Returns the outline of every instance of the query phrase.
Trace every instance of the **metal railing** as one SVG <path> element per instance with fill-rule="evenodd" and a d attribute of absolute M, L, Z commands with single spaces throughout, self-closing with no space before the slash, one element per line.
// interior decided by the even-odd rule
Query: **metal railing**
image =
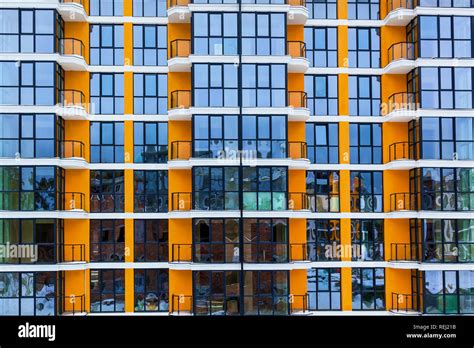
<path fill-rule="evenodd" d="M 394 193 L 390 194 L 390 211 L 394 212 L 395 211 L 412 211 L 416 210 L 416 195 L 412 193 L 407 192 L 403 192 L 401 193 Z"/>
<path fill-rule="evenodd" d="M 84 193 L 78 192 L 59 192 L 42 190 L 40 191 L 8 191 L 0 192 L 0 210 L 11 211 L 52 211 L 56 210 L 60 211 L 85 210 L 85 197 Z"/>
<path fill-rule="evenodd" d="M 170 42 L 170 58 L 181 57 L 187 57 L 190 55 L 191 49 L 191 41 L 188 39 L 176 39 Z"/>
<path fill-rule="evenodd" d="M 60 105 L 64 107 L 66 106 L 81 107 L 86 109 L 86 102 L 84 93 L 82 91 L 69 89 L 67 89 L 59 91 L 59 101 Z"/>
<path fill-rule="evenodd" d="M 172 244 L 172 253 L 171 262 L 192 262 L 192 244 Z"/>
<path fill-rule="evenodd" d="M 73 244 L 59 243 L 57 245 L 59 249 L 59 258 L 58 262 L 81 262 L 86 261 L 85 250 L 85 244 Z"/>
<path fill-rule="evenodd" d="M 392 94 L 388 99 L 387 115 L 388 114 L 394 111 L 400 111 L 402 110 L 407 111 L 412 111 L 417 109 L 416 102 L 416 97 L 415 93 L 401 92 Z"/>
<path fill-rule="evenodd" d="M 390 261 L 419 261 L 419 256 L 421 253 L 421 243 L 391 243 L 390 247 L 391 251 L 390 257 Z"/>
<path fill-rule="evenodd" d="M 296 108 L 307 108 L 307 93 L 302 91 L 289 91 L 288 94 L 288 106 Z"/>
<path fill-rule="evenodd" d="M 306 45 L 304 42 L 300 41 L 287 41 L 287 54 L 294 58 L 306 58 Z"/>
<path fill-rule="evenodd" d="M 402 59 L 409 60 L 414 60 L 415 58 L 415 47 L 414 43 L 408 42 L 399 42 L 391 45 L 388 50 L 388 63 L 392 62 L 393 61 Z"/>
<path fill-rule="evenodd" d="M 308 308 L 309 296 L 307 293 L 305 294 L 291 294 L 290 297 L 290 313 L 299 312 L 305 313 L 309 310 Z"/>
<path fill-rule="evenodd" d="M 59 312 L 60 315 L 71 314 L 69 315 L 74 315 L 77 313 L 86 313 L 86 308 L 85 295 L 61 295 L 61 294 L 57 296 L 61 305 Z"/>
<path fill-rule="evenodd" d="M 84 158 L 84 150 L 85 146 L 83 142 L 74 140 L 64 140 L 60 142 L 60 152 L 59 154 L 60 158 Z"/>
<path fill-rule="evenodd" d="M 288 210 L 308 210 L 310 205 L 309 204 L 309 200 L 308 196 L 306 192 L 288 192 Z"/>
<path fill-rule="evenodd" d="M 288 154 L 289 158 L 296 159 L 307 159 L 307 144 L 306 142 L 294 141 L 288 141 Z"/>
<path fill-rule="evenodd" d="M 191 158 L 192 154 L 192 141 L 174 141 L 172 142 L 171 143 L 171 160 L 187 160 Z"/>
<path fill-rule="evenodd" d="M 417 0 L 387 0 L 387 14 L 393 11 L 401 8 L 406 9 L 413 9 L 414 7 L 414 2 Z"/>
<path fill-rule="evenodd" d="M 389 145 L 389 162 L 397 160 L 411 160 L 413 159 L 411 155 L 410 154 L 410 146 L 408 142 L 404 141 L 402 142 L 396 142 Z"/>
<path fill-rule="evenodd" d="M 392 292 L 392 311 L 409 313 L 412 312 L 419 312 L 420 310 L 419 296 L 415 293 L 411 294 L 404 294 Z"/>
<path fill-rule="evenodd" d="M 188 6 L 191 2 L 192 4 L 192 0 L 169 0 L 168 4 L 168 8 L 171 8 L 177 6 Z"/>
<path fill-rule="evenodd" d="M 192 210 L 192 201 L 193 203 L 192 197 L 192 193 L 190 192 L 173 192 L 172 195 L 171 210 L 174 211 L 188 211 Z"/>
<path fill-rule="evenodd" d="M 290 262 L 297 261 L 304 261 L 308 260 L 307 243 L 291 243 L 290 246 Z"/>
<path fill-rule="evenodd" d="M 171 304 L 171 314 L 178 314 L 178 315 L 185 311 L 186 312 L 190 314 L 194 313 L 193 312 L 193 298 L 191 295 L 187 295 L 179 294 L 181 295 L 172 294 L 171 299 L 172 299 Z"/>
<path fill-rule="evenodd" d="M 85 50 L 85 46 L 81 40 L 73 38 L 63 38 L 59 40 L 59 53 L 62 55 L 75 55 L 79 56 L 84 57 Z"/>
<path fill-rule="evenodd" d="M 170 104 L 171 109 L 184 108 L 189 108 L 191 105 L 191 91 L 189 90 L 176 90 L 171 92 L 171 106 Z"/>

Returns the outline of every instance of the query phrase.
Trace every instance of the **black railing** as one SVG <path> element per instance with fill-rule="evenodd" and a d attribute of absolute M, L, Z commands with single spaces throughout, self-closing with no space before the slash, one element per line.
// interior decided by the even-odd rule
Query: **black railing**
<path fill-rule="evenodd" d="M 184 108 L 189 108 L 191 105 L 191 91 L 189 90 L 176 90 L 172 92 L 171 93 L 171 109 Z"/>
<path fill-rule="evenodd" d="M 307 144 L 306 142 L 294 141 L 289 141 L 288 144 L 288 154 L 289 158 L 296 159 L 306 159 L 307 157 Z"/>
<path fill-rule="evenodd" d="M 391 243 L 391 248 L 390 261 L 419 261 L 419 257 L 418 257 L 421 253 L 421 244 L 417 243 Z"/>
<path fill-rule="evenodd" d="M 169 0 L 168 4 L 168 8 L 171 8 L 177 6 L 188 6 L 188 5 L 193 2 L 190 0 Z"/>
<path fill-rule="evenodd" d="M 181 57 L 188 57 L 190 54 L 190 49 L 191 45 L 189 39 L 176 39 L 170 42 L 170 58 Z"/>
<path fill-rule="evenodd" d="M 74 315 L 77 313 L 85 313 L 86 311 L 85 295 L 58 295 L 58 299 L 60 303 L 60 307 L 59 314 L 63 315 L 67 314 Z"/>
<path fill-rule="evenodd" d="M 415 0 L 387 0 L 387 14 L 393 11 L 401 8 L 406 9 L 413 9 Z"/>
<path fill-rule="evenodd" d="M 85 97 L 84 93 L 82 91 L 69 89 L 67 89 L 59 91 L 59 99 L 60 105 L 64 106 L 68 106 L 81 107 L 86 108 L 86 104 Z"/>
<path fill-rule="evenodd" d="M 416 195 L 412 193 L 407 192 L 403 192 L 401 193 L 394 193 L 390 194 L 390 211 L 394 212 L 395 211 L 412 211 L 416 210 Z"/>
<path fill-rule="evenodd" d="M 86 261 L 85 250 L 85 244 L 70 244 L 60 243 L 57 245 L 60 251 L 59 258 L 58 262 L 82 262 Z"/>
<path fill-rule="evenodd" d="M 171 210 L 174 211 L 188 211 L 192 210 L 192 193 L 190 192 L 174 192 L 172 193 L 172 197 Z"/>
<path fill-rule="evenodd" d="M 191 262 L 192 260 L 192 244 L 172 244 L 172 253 L 171 262 Z"/>
<path fill-rule="evenodd" d="M 300 312 L 304 313 L 308 311 L 308 295 L 307 293 L 305 294 L 291 294 L 290 297 L 290 313 Z"/>
<path fill-rule="evenodd" d="M 59 53 L 62 55 L 75 55 L 79 56 L 84 57 L 85 50 L 85 46 L 82 41 L 74 38 L 63 38 L 59 40 Z"/>
<path fill-rule="evenodd" d="M 191 314 L 193 313 L 193 297 L 190 295 L 178 295 L 172 294 L 171 299 L 172 297 L 171 308 L 171 314 L 181 314 L 181 312 L 185 311 Z"/>
<path fill-rule="evenodd" d="M 174 141 L 172 142 L 171 143 L 171 160 L 187 160 L 191 158 L 192 146 L 192 141 Z"/>
<path fill-rule="evenodd" d="M 307 93 L 302 91 L 289 91 L 288 94 L 288 106 L 296 108 L 307 108 Z"/>
<path fill-rule="evenodd" d="M 291 262 L 296 261 L 304 261 L 308 260 L 308 253 L 307 244 L 305 243 L 291 243 L 290 246 L 290 260 Z"/>
<path fill-rule="evenodd" d="M 64 140 L 60 142 L 60 158 L 84 158 L 84 148 L 85 146 L 83 142 L 74 140 Z"/>
<path fill-rule="evenodd" d="M 288 192 L 288 210 L 308 210 L 310 205 L 309 204 L 309 200 L 308 196 L 306 192 Z"/>
<path fill-rule="evenodd" d="M 60 192 L 62 193 L 57 193 L 61 196 L 62 202 L 62 209 L 59 210 L 62 210 L 66 211 L 75 210 L 85 210 L 85 194 L 81 192 Z"/>
<path fill-rule="evenodd" d="M 393 143 L 389 145 L 389 162 L 397 160 L 409 160 L 414 159 L 410 155 L 410 146 L 408 142 L 404 141 L 403 142 L 399 142 Z"/>
<path fill-rule="evenodd" d="M 388 63 L 392 62 L 393 61 L 402 59 L 409 60 L 414 60 L 415 58 L 415 47 L 414 43 L 408 42 L 399 42 L 391 45 L 388 50 Z"/>
<path fill-rule="evenodd" d="M 300 41 L 287 41 L 287 54 L 294 58 L 302 58 L 300 57 L 306 58 L 306 45 L 304 42 Z"/>
<path fill-rule="evenodd" d="M 406 294 L 396 293 L 392 292 L 392 311 L 409 313 L 412 312 L 419 312 L 420 310 L 419 296 L 415 293 L 410 294 Z"/>
<path fill-rule="evenodd" d="M 388 114 L 392 112 L 401 110 L 408 111 L 416 110 L 417 108 L 416 101 L 416 97 L 415 93 L 402 92 L 398 92 L 391 95 L 388 99 L 388 104 L 386 112 Z"/>

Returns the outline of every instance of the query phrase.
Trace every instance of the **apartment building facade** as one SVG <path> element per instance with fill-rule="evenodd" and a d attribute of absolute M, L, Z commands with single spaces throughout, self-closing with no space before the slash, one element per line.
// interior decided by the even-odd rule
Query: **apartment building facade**
<path fill-rule="evenodd" d="M 306 315 L 350 314 L 389 315 L 474 314 L 474 4 L 467 0 L 129 0 L 1 0 L 0 5 L 0 283 L 0 315 L 142 314 L 165 315 Z"/>

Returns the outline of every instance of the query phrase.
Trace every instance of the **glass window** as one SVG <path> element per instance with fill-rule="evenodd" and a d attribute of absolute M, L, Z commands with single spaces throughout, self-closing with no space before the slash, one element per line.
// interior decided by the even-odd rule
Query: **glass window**
<path fill-rule="evenodd" d="M 133 25 L 133 64 L 137 66 L 167 66 L 167 47 L 168 41 L 167 30 L 167 26 L 163 25 Z"/>
<path fill-rule="evenodd" d="M 458 8 L 463 8 L 474 7 L 474 5 L 471 1 L 467 0 L 419 0 L 418 5 L 418 6 L 425 7 L 440 7 L 447 8 L 451 7 Z"/>
<path fill-rule="evenodd" d="M 334 261 L 341 260 L 341 256 L 340 247 L 341 243 L 340 234 L 340 220 L 315 219 L 306 219 L 306 239 L 307 243 L 306 248 L 306 256 L 309 261 Z M 295 248 L 298 248 L 298 245 L 292 245 L 292 252 L 296 252 Z"/>
<path fill-rule="evenodd" d="M 287 167 L 262 167 L 243 167 L 242 173 L 243 177 L 243 210 L 287 210 L 287 192 L 288 188 L 287 177 Z"/>
<path fill-rule="evenodd" d="M 286 86 L 287 76 L 286 65 L 282 64 L 242 64 L 242 107 L 286 107 Z"/>
<path fill-rule="evenodd" d="M 124 170 L 119 170 L 115 171 L 109 170 L 90 170 L 90 176 L 91 180 L 90 187 L 90 210 L 92 213 L 101 212 L 124 212 Z"/>
<path fill-rule="evenodd" d="M 305 5 L 309 12 L 309 18 L 314 19 L 337 19 L 337 0 L 306 0 Z"/>
<path fill-rule="evenodd" d="M 123 9 L 124 5 L 123 4 L 124 0 L 110 0 L 106 1 L 100 0 L 89 0 L 89 11 L 91 16 L 123 16 Z"/>
<path fill-rule="evenodd" d="M 123 25 L 97 25 L 95 24 L 90 26 L 90 65 L 124 65 L 124 32 Z"/>
<path fill-rule="evenodd" d="M 239 167 L 193 167 L 193 175 L 194 209 L 203 210 L 235 210 L 239 208 Z"/>
<path fill-rule="evenodd" d="M 90 122 L 90 163 L 124 163 L 124 122 Z"/>
<path fill-rule="evenodd" d="M 134 258 L 135 262 L 168 262 L 168 220 L 159 219 L 135 220 L 134 221 Z"/>
<path fill-rule="evenodd" d="M 341 310 L 341 268 L 312 268 L 307 270 L 307 281 L 308 305 L 308 309 L 311 311 Z"/>
<path fill-rule="evenodd" d="M 382 124 L 370 123 L 366 124 L 362 123 L 352 123 L 350 126 L 350 163 L 355 164 L 382 164 Z"/>
<path fill-rule="evenodd" d="M 134 296 L 135 312 L 169 312 L 169 271 L 166 269 L 134 269 Z"/>
<path fill-rule="evenodd" d="M 288 242 L 289 235 L 287 219 L 259 219 L 243 219 L 243 232 L 244 262 L 255 263 L 261 262 L 266 263 L 284 263 L 288 262 L 288 251 L 289 247 Z"/>
<path fill-rule="evenodd" d="M 168 159 L 168 122 L 134 122 L 134 163 L 166 163 Z"/>
<path fill-rule="evenodd" d="M 167 17 L 167 4 L 166 0 L 133 0 L 133 17 Z"/>
<path fill-rule="evenodd" d="M 244 271 L 243 275 L 244 291 L 244 315 L 289 315 L 289 276 L 288 271 Z"/>
<path fill-rule="evenodd" d="M 337 46 L 337 28 L 333 27 L 304 27 L 304 33 L 306 48 L 306 56 L 310 63 L 311 67 L 338 67 Z"/>
<path fill-rule="evenodd" d="M 326 164 L 335 164 L 339 163 L 339 152 L 338 141 L 339 137 L 338 130 L 338 123 L 306 123 L 306 138 L 308 159 L 309 159 L 311 163 Z"/>
<path fill-rule="evenodd" d="M 134 206 L 135 204 L 134 212 L 139 213 L 149 213 L 168 212 L 168 172 L 165 170 L 154 171 L 156 170 L 139 170 L 141 171 L 134 170 Z"/>
<path fill-rule="evenodd" d="M 237 78 L 238 68 L 233 64 L 193 64 L 192 70 L 193 82 L 193 95 L 194 101 L 193 105 L 197 107 L 238 107 Z"/>
<path fill-rule="evenodd" d="M 90 79 L 90 89 L 91 111 L 92 114 L 98 114 L 119 115 L 124 113 L 124 74 L 100 73 L 92 73 Z"/>
<path fill-rule="evenodd" d="M 144 114 L 163 115 L 167 114 L 168 106 L 168 87 L 167 74 L 134 74 L 134 114 Z"/>
<path fill-rule="evenodd" d="M 339 188 L 339 171 L 306 171 L 306 191 L 310 204 L 310 209 L 314 212 L 339 212 L 340 205 Z"/>
<path fill-rule="evenodd" d="M 242 55 L 286 55 L 286 50 L 285 44 L 286 38 L 286 15 L 283 13 L 242 13 L 241 25 L 242 39 Z"/>
<path fill-rule="evenodd" d="M 349 55 L 348 59 L 349 67 L 368 68 L 380 68 L 380 28 L 362 28 L 358 27 L 356 28 L 350 28 L 348 33 L 349 37 L 348 43 Z"/>
<path fill-rule="evenodd" d="M 193 53 L 197 55 L 236 55 L 238 52 L 238 36 L 237 13 L 213 13 L 197 12 L 192 15 L 193 37 Z"/>
<path fill-rule="evenodd" d="M 383 173 L 379 171 L 367 172 L 350 172 L 351 180 L 351 212 L 383 212 Z"/>
<path fill-rule="evenodd" d="M 230 158 L 237 157 L 239 132 L 239 121 L 237 115 L 193 115 L 193 157 L 204 158 Z"/>
<path fill-rule="evenodd" d="M 380 76 L 349 76 L 349 110 L 350 116 L 380 116 L 380 100 L 381 96 L 380 83 Z"/>
<path fill-rule="evenodd" d="M 352 268 L 352 311 L 361 310 L 385 310 L 385 268 Z"/>
<path fill-rule="evenodd" d="M 100 269 L 98 270 L 90 270 L 90 312 L 125 312 L 125 269 Z"/>
<path fill-rule="evenodd" d="M 124 220 L 102 220 L 94 219 L 90 221 L 90 237 L 91 235 L 90 257 L 92 262 L 125 262 L 125 224 Z"/>
<path fill-rule="evenodd" d="M 193 261 L 201 263 L 233 263 L 240 262 L 240 250 L 239 225 L 240 227 L 239 219 L 226 219 L 215 218 L 211 219 L 193 219 Z"/>
<path fill-rule="evenodd" d="M 305 89 L 307 96 L 307 102 L 311 115 L 316 116 L 329 116 L 338 115 L 338 77 L 335 75 L 305 75 L 304 79 Z"/>
<path fill-rule="evenodd" d="M 384 220 L 357 220 L 351 219 L 351 231 L 352 253 L 352 260 L 357 261 L 384 261 Z"/>
<path fill-rule="evenodd" d="M 380 15 L 379 0 L 348 0 L 348 19 L 353 19 L 366 20 L 370 19 L 375 20 L 380 19 Z"/>
<path fill-rule="evenodd" d="M 282 115 L 269 116 L 263 115 L 249 116 L 251 115 L 242 115 L 242 150 L 247 154 L 254 154 L 247 156 L 251 158 L 287 158 L 287 153 L 286 143 L 287 135 L 287 117 Z"/>

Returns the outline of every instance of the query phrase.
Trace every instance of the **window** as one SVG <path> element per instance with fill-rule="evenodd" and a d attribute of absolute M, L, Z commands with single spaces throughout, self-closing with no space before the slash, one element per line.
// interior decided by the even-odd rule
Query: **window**
<path fill-rule="evenodd" d="M 242 55 L 286 55 L 286 50 L 285 44 L 286 42 L 286 15 L 283 13 L 247 13 L 243 12 L 241 21 L 242 39 Z"/>
<path fill-rule="evenodd" d="M 326 164 L 335 164 L 339 163 L 339 152 L 338 141 L 339 137 L 338 132 L 338 123 L 306 123 L 306 138 L 308 159 L 309 159 L 311 163 Z"/>
<path fill-rule="evenodd" d="M 352 268 L 352 311 L 361 310 L 385 310 L 385 272 L 384 268 Z"/>
<path fill-rule="evenodd" d="M 308 304 L 308 308 L 310 311 L 331 310 L 341 310 L 341 268 L 312 268 L 307 270 L 307 282 Z"/>
<path fill-rule="evenodd" d="M 365 20 L 369 19 L 376 20 L 380 19 L 379 0 L 348 0 L 348 19 L 354 19 Z"/>
<path fill-rule="evenodd" d="M 194 209 L 203 210 L 235 210 L 239 208 L 239 167 L 193 167 L 193 195 Z"/>
<path fill-rule="evenodd" d="M 168 87 L 167 74 L 134 74 L 134 114 L 144 114 L 163 115 L 167 114 L 168 106 Z"/>
<path fill-rule="evenodd" d="M 61 194 L 64 190 L 64 170 L 58 167 L 48 166 L 27 167 L 23 166 L 21 167 L 0 167 L 0 210 L 41 211 L 63 210 L 64 206 L 64 201 Z"/>
<path fill-rule="evenodd" d="M 383 190 L 382 186 L 383 176 L 383 172 L 351 172 L 351 212 L 383 212 Z"/>
<path fill-rule="evenodd" d="M 167 45 L 168 41 L 167 32 L 167 27 L 164 25 L 133 25 L 133 64 L 136 66 L 167 66 Z"/>
<path fill-rule="evenodd" d="M 0 114 L 0 157 L 21 158 L 48 158 L 59 157 L 60 151 L 59 147 L 64 135 L 64 123 L 63 119 L 51 114 L 33 114 L 29 115 L 25 114 Z"/>
<path fill-rule="evenodd" d="M 91 113 L 96 114 L 100 114 L 119 115 L 124 113 L 124 74 L 98 73 L 92 73 L 91 76 L 90 93 L 91 107 Z"/>
<path fill-rule="evenodd" d="M 340 251 L 338 252 L 341 244 L 340 233 L 340 220 L 312 219 L 307 219 L 306 221 L 307 259 L 311 261 L 336 261 L 341 259 Z M 299 247 L 295 244 L 295 248 Z"/>
<path fill-rule="evenodd" d="M 244 315 L 289 315 L 289 276 L 288 271 L 244 271 Z"/>
<path fill-rule="evenodd" d="M 472 58 L 472 18 L 461 16 L 420 16 L 417 20 L 413 20 L 411 24 L 413 30 L 407 34 L 413 36 L 413 41 L 417 50 L 417 57 L 430 58 Z M 419 35 L 419 40 L 416 40 L 417 35 Z M 416 31 L 418 25 L 420 31 Z"/>
<path fill-rule="evenodd" d="M 147 220 L 134 220 L 134 254 L 135 262 L 168 262 L 168 220 L 161 220 L 149 219 Z"/>
<path fill-rule="evenodd" d="M 349 28 L 349 60 L 348 58 L 349 67 L 368 68 L 380 68 L 380 28 Z"/>
<path fill-rule="evenodd" d="M 100 270 L 90 270 L 90 312 L 125 312 L 125 273 L 124 269 L 102 269 Z"/>
<path fill-rule="evenodd" d="M 310 63 L 311 67 L 338 67 L 337 46 L 337 28 L 325 27 L 304 27 L 304 38 L 306 46 L 306 56 Z"/>
<path fill-rule="evenodd" d="M 193 53 L 197 55 L 236 55 L 238 52 L 238 36 L 237 13 L 213 13 L 197 12 L 192 15 Z"/>
<path fill-rule="evenodd" d="M 287 167 L 243 167 L 243 210 L 287 210 L 287 192 L 288 188 L 287 179 Z"/>
<path fill-rule="evenodd" d="M 91 170 L 90 173 L 91 182 L 90 187 L 91 195 L 90 210 L 92 213 L 105 212 L 124 212 L 124 170 L 119 170 L 115 171 L 109 170 Z"/>
<path fill-rule="evenodd" d="M 166 163 L 168 159 L 168 122 L 134 122 L 134 163 Z"/>
<path fill-rule="evenodd" d="M 193 261 L 203 263 L 231 263 L 240 262 L 239 223 L 239 219 L 226 219 L 215 218 L 211 219 L 193 219 Z"/>
<path fill-rule="evenodd" d="M 0 298 L 0 316 L 51 316 L 56 315 L 56 272 L 0 272 L 0 282 L 3 286 L 2 295 Z"/>
<path fill-rule="evenodd" d="M 268 116 L 260 115 L 256 116 L 244 115 L 242 117 L 242 150 L 246 153 L 250 154 L 251 153 L 256 155 L 256 158 L 287 158 L 287 116 Z"/>
<path fill-rule="evenodd" d="M 124 0 L 110 0 L 106 1 L 100 0 L 90 0 L 90 5 L 89 11 L 91 16 L 123 16 L 123 6 Z"/>
<path fill-rule="evenodd" d="M 138 171 L 134 170 L 134 206 L 135 204 L 134 212 L 148 213 L 167 212 L 168 210 L 168 172 L 165 170 L 156 171 L 152 170 L 142 170 Z"/>
<path fill-rule="evenodd" d="M 206 158 L 226 158 L 232 155 L 237 156 L 239 132 L 238 117 L 237 115 L 193 115 L 193 157 Z"/>
<path fill-rule="evenodd" d="M 26 53 L 51 53 L 58 52 L 59 39 L 63 37 L 64 23 L 62 19 L 56 11 L 52 10 L 32 10 L 0 9 L 0 21 L 3 25 L 0 29 L 0 52 L 9 53 L 15 53 L 19 52 Z"/>
<path fill-rule="evenodd" d="M 359 220 L 351 219 L 351 240 L 353 249 L 352 250 L 352 259 L 355 261 L 384 261 L 384 220 Z"/>
<path fill-rule="evenodd" d="M 350 163 L 355 164 L 382 164 L 382 125 L 374 123 L 369 124 L 357 123 L 352 123 L 350 126 Z"/>
<path fill-rule="evenodd" d="M 169 312 L 169 297 L 168 293 L 169 289 L 169 271 L 165 269 L 134 269 L 134 284 L 135 312 Z"/>
<path fill-rule="evenodd" d="M 309 19 L 337 19 L 337 0 L 306 0 L 305 4 L 309 12 Z"/>
<path fill-rule="evenodd" d="M 468 0 L 419 0 L 419 5 L 417 6 L 426 7 L 442 7 L 447 8 L 451 7 L 458 8 L 463 8 L 474 7 L 474 5 Z"/>
<path fill-rule="evenodd" d="M 0 245 L 19 245 L 19 248 L 25 248 L 15 255 L 2 253 L 0 257 L 0 264 L 12 264 L 51 263 L 62 262 L 57 254 L 56 247 L 57 238 L 63 234 L 63 225 L 62 220 L 44 219 L 0 219 Z M 37 245 L 37 250 L 31 249 Z"/>
<path fill-rule="evenodd" d="M 313 212 L 339 212 L 339 171 L 306 171 L 306 191 L 310 203 L 310 207 Z"/>
<path fill-rule="evenodd" d="M 239 315 L 242 311 L 240 291 L 241 272 L 237 271 L 193 271 L 193 312 L 197 315 Z"/>
<path fill-rule="evenodd" d="M 282 64 L 242 64 L 242 107 L 286 107 L 286 86 L 287 76 L 286 65 Z"/>
<path fill-rule="evenodd" d="M 193 64 L 192 73 L 194 106 L 201 107 L 216 107 L 220 106 L 231 107 L 238 107 L 237 76 L 238 68 L 233 64 Z"/>
<path fill-rule="evenodd" d="M 287 219 L 271 219 L 261 218 L 259 219 L 243 219 L 243 232 L 244 262 L 255 263 L 263 262 L 266 263 L 283 263 L 288 262 L 288 253 L 289 249 L 288 240 L 289 235 Z"/>
<path fill-rule="evenodd" d="M 90 65 L 124 65 L 124 32 L 123 25 L 90 25 Z"/>
<path fill-rule="evenodd" d="M 90 233 L 91 237 L 90 256 L 92 262 L 125 262 L 125 224 L 124 220 L 100 220 L 94 219 L 90 221 Z"/>
<path fill-rule="evenodd" d="M 305 89 L 307 96 L 307 103 L 311 115 L 316 116 L 321 116 L 338 115 L 338 77 L 335 75 L 305 75 L 304 79 Z"/>
<path fill-rule="evenodd" d="M 472 262 L 474 259 L 474 221 L 471 219 L 426 219 L 424 220 L 411 220 L 411 239 L 412 249 L 415 248 L 421 252 L 420 259 L 424 262 L 431 262 L 435 263 L 440 262 L 450 263 L 467 262 Z M 422 244 L 420 248 L 420 240 Z"/>
<path fill-rule="evenodd" d="M 418 168 L 410 171 L 410 193 L 416 197 L 417 209 L 422 210 L 449 211 L 469 211 L 474 210 L 474 169 L 470 168 Z"/>
<path fill-rule="evenodd" d="M 453 68 L 449 67 L 439 68 L 424 67 L 413 70 L 409 73 L 408 77 L 414 76 L 418 77 L 417 83 L 421 86 L 418 92 L 422 108 L 433 109 L 471 109 L 473 104 L 472 81 L 472 68 Z M 417 74 L 419 70 L 420 74 Z"/>
<path fill-rule="evenodd" d="M 167 4 L 166 0 L 133 0 L 133 17 L 167 17 Z"/>
<path fill-rule="evenodd" d="M 381 96 L 380 87 L 380 76 L 349 76 L 349 110 L 350 116 L 376 116 L 380 115 L 380 100 Z"/>
<path fill-rule="evenodd" d="M 90 122 L 90 141 L 91 145 L 90 154 L 90 163 L 123 163 L 124 159 L 124 122 Z"/>
<path fill-rule="evenodd" d="M 58 91 L 63 90 L 64 80 L 64 73 L 61 67 L 57 64 L 53 62 L 14 62 L 2 61 L 0 64 L 0 76 L 2 77 L 0 81 L 0 104 L 7 105 L 24 105 L 53 106 L 60 100 Z"/>
<path fill-rule="evenodd" d="M 474 159 L 474 119 L 462 117 L 454 118 L 444 117 L 440 118 L 436 117 L 421 118 L 419 121 L 411 121 L 409 125 L 411 132 L 409 136 L 409 142 L 412 155 L 417 159 L 471 160 Z"/>

